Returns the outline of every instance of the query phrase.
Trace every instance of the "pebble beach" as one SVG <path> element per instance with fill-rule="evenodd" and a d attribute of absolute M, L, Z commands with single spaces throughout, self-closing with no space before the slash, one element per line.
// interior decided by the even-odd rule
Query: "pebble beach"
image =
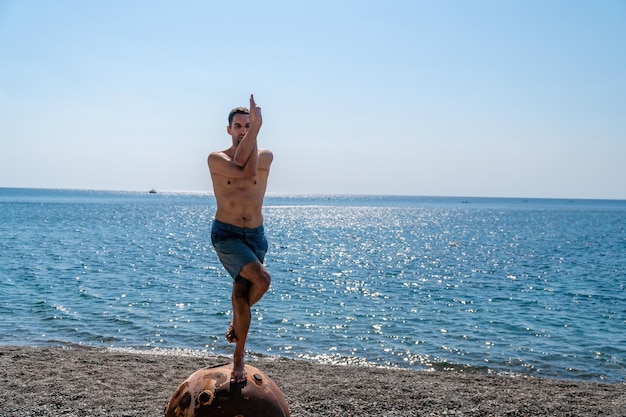
<path fill-rule="evenodd" d="M 562 380 L 513 375 L 495 375 L 475 371 L 451 370 L 425 371 L 357 366 L 322 365 L 300 360 L 263 358 L 248 362 L 261 370 L 279 386 L 286 398 L 293 417 L 352 416 L 483 416 L 626 416 L 626 384 Z M 175 390 L 190 374 L 201 368 L 228 362 L 228 357 L 202 357 L 180 354 L 137 353 L 96 348 L 38 347 L 0 346 L 0 417 L 49 416 L 89 416 L 94 417 L 127 416 L 163 416 L 164 408 Z"/>

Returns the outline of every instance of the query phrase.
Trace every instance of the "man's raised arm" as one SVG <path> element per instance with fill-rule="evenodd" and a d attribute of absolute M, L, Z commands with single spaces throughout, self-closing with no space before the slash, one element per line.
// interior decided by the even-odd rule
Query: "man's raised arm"
<path fill-rule="evenodd" d="M 250 174 L 255 175 L 256 173 L 258 162 L 258 156 L 257 137 L 262 124 L 261 108 L 256 105 L 253 94 L 250 97 L 249 128 L 246 134 L 238 146 L 233 158 L 233 162 Z"/>

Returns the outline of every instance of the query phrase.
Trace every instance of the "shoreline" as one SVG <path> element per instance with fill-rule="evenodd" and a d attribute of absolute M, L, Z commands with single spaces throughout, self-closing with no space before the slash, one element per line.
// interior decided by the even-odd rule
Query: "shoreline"
<path fill-rule="evenodd" d="M 509 376 L 451 370 L 422 371 L 404 369 L 315 364 L 307 361 L 281 358 L 254 359 L 248 363 L 260 369 L 278 385 L 286 398 L 293 417 L 326 416 L 473 416 L 626 416 L 626 382 L 611 383 L 553 379 L 519 375 Z M 162 416 L 164 408 L 177 387 L 192 373 L 204 367 L 230 362 L 230 358 L 160 353 L 138 353 L 87 347 L 46 347 L 0 346 L 0 417 L 35 416 Z"/>

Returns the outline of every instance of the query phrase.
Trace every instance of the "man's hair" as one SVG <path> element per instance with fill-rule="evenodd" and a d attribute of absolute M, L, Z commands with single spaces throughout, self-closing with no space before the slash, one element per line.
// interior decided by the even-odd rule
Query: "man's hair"
<path fill-rule="evenodd" d="M 243 107 L 236 107 L 230 111 L 228 118 L 228 126 L 231 126 L 232 124 L 233 117 L 237 114 L 249 114 L 249 110 L 247 108 Z"/>

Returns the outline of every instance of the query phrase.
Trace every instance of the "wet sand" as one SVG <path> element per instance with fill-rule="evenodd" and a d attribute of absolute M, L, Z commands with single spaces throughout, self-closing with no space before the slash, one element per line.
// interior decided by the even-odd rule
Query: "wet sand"
<path fill-rule="evenodd" d="M 501 376 L 455 371 L 420 371 L 325 365 L 285 359 L 263 359 L 249 361 L 279 385 L 286 398 L 293 417 L 324 416 L 465 416 L 626 416 L 626 383 L 611 384 L 517 376 Z M 0 346 L 0 416 L 89 416 L 93 417 L 130 416 L 163 416 L 164 407 L 179 384 L 195 371 L 204 367 L 228 362 L 230 358 L 134 353 L 86 348 L 44 348 Z"/>

